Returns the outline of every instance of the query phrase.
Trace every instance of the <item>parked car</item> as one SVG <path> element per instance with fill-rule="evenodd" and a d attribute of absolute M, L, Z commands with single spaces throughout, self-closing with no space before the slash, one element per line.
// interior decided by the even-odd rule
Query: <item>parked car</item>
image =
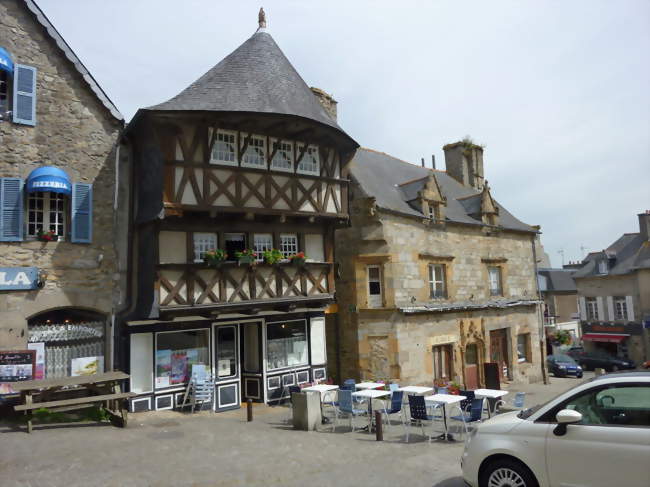
<path fill-rule="evenodd" d="M 561 377 L 574 376 L 578 378 L 583 378 L 583 372 L 582 368 L 574 359 L 567 355 L 563 354 L 555 354 L 547 356 L 547 366 L 550 373 L 554 374 L 555 377 Z"/>
<path fill-rule="evenodd" d="M 564 485 L 603 487 L 622 485 L 629 487 L 648 487 L 650 446 L 648 439 L 650 424 L 650 372 L 628 372 L 603 375 L 581 384 L 546 403 L 523 411 L 500 414 L 480 424 L 468 434 L 461 460 L 464 481 L 472 487 L 545 487 Z"/>
<path fill-rule="evenodd" d="M 635 369 L 636 367 L 635 363 L 631 360 L 623 357 L 616 357 L 605 352 L 596 351 L 594 352 L 588 352 L 576 350 L 569 350 L 568 355 L 572 357 L 584 370 L 592 370 L 596 368 L 602 368 L 608 371 L 613 371 L 631 369 Z"/>

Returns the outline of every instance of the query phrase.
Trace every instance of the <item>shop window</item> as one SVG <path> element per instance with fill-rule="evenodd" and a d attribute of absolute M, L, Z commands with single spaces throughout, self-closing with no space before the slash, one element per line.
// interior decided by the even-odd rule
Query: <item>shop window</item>
<path fill-rule="evenodd" d="M 442 345 L 440 346 L 433 346 L 434 379 L 439 380 L 450 380 L 453 376 L 452 345 Z"/>
<path fill-rule="evenodd" d="M 585 300 L 587 316 L 587 320 L 599 320 L 598 306 L 596 298 L 586 298 Z"/>
<path fill-rule="evenodd" d="M 615 317 L 616 320 L 628 320 L 627 303 L 626 297 L 614 297 L 614 301 Z"/>
<path fill-rule="evenodd" d="M 489 282 L 490 294 L 492 296 L 503 296 L 502 281 L 502 275 L 501 268 L 497 266 L 489 266 L 488 271 Z"/>
<path fill-rule="evenodd" d="M 369 265 L 367 268 L 368 294 L 368 308 L 378 308 L 383 307 L 383 288 L 381 266 L 377 265 Z"/>
<path fill-rule="evenodd" d="M 284 257 L 287 258 L 292 255 L 298 253 L 298 239 L 296 234 L 280 234 L 280 250 Z"/>
<path fill-rule="evenodd" d="M 225 244 L 225 248 L 227 255 L 227 260 L 237 260 L 236 253 L 242 251 L 246 249 L 246 243 L 245 234 L 241 233 L 226 233 L 224 236 Z"/>
<path fill-rule="evenodd" d="M 211 158 L 211 162 L 229 165 L 237 165 L 237 134 L 233 131 L 217 130 L 212 150 Z"/>
<path fill-rule="evenodd" d="M 447 298 L 446 273 L 446 266 L 443 264 L 431 264 L 428 266 L 429 276 L 429 282 L 430 296 L 432 299 L 441 298 Z"/>
<path fill-rule="evenodd" d="M 517 347 L 518 361 L 519 363 L 526 362 L 532 362 L 531 351 L 531 340 L 530 333 L 526 333 L 517 335 Z"/>
<path fill-rule="evenodd" d="M 247 323 L 242 325 L 244 330 L 243 346 L 244 362 L 244 371 L 251 373 L 261 373 L 260 348 L 261 339 L 260 326 L 258 323 Z"/>
<path fill-rule="evenodd" d="M 279 141 L 272 139 L 272 145 L 274 153 L 271 163 L 271 169 L 280 171 L 293 172 L 293 143 L 286 141 Z"/>
<path fill-rule="evenodd" d="M 267 366 L 269 370 L 273 370 L 282 368 L 308 364 L 307 339 L 306 322 L 301 320 L 281 323 L 271 323 L 267 324 L 266 332 Z"/>
<path fill-rule="evenodd" d="M 242 158 L 242 167 L 266 168 L 266 141 L 265 137 L 252 135 L 248 141 L 248 144 Z"/>
<path fill-rule="evenodd" d="M 209 331 L 205 330 L 198 330 L 167 332 L 156 333 L 155 374 L 155 388 L 161 388 L 186 384 L 189 380 L 192 370 L 192 365 L 197 364 L 209 365 Z"/>
<path fill-rule="evenodd" d="M 304 174 L 319 175 L 320 173 L 318 147 L 310 145 L 305 150 L 303 145 L 299 145 L 298 148 L 301 154 L 304 149 L 304 154 L 298 165 L 297 170 L 298 174 Z"/>
<path fill-rule="evenodd" d="M 147 393 L 153 391 L 153 365 L 152 361 L 153 353 L 153 333 L 135 333 L 130 336 L 130 391 L 136 393 Z"/>
<path fill-rule="evenodd" d="M 203 262 L 204 257 L 206 252 L 217 249 L 217 235 L 213 233 L 197 233 L 199 232 L 193 234 L 194 262 Z"/>
<path fill-rule="evenodd" d="M 271 234 L 254 234 L 254 250 L 257 255 L 256 260 L 257 262 L 261 262 L 265 259 L 263 254 L 265 251 L 269 251 L 273 249 L 273 239 Z"/>

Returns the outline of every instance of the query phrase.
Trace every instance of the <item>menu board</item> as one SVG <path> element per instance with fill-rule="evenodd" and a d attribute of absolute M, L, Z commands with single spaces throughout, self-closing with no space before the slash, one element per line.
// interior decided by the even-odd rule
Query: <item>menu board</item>
<path fill-rule="evenodd" d="M 35 377 L 35 373 L 36 351 L 32 350 L 22 350 L 18 351 L 0 351 L 0 394 L 11 394 L 16 392 L 11 388 L 11 383 L 20 381 L 31 380 Z"/>

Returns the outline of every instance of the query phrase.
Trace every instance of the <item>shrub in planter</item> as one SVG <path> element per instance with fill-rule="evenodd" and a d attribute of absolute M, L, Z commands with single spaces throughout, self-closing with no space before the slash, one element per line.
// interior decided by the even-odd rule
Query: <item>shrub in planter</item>
<path fill-rule="evenodd" d="M 264 261 L 270 265 L 275 265 L 279 263 L 283 259 L 283 255 L 280 251 L 276 249 L 268 250 L 263 252 Z"/>
<path fill-rule="evenodd" d="M 40 241 L 46 242 L 57 241 L 58 237 L 55 233 L 55 232 L 50 230 L 45 232 L 39 229 L 37 235 L 37 239 Z"/>
<path fill-rule="evenodd" d="M 304 264 L 306 260 L 306 256 L 304 252 L 297 252 L 299 253 L 289 256 L 289 260 L 290 260 L 292 264 L 299 266 L 305 265 Z"/>
<path fill-rule="evenodd" d="M 208 266 L 217 268 L 221 266 L 226 259 L 227 255 L 225 251 L 220 249 L 216 249 L 205 252 L 203 260 Z"/>
<path fill-rule="evenodd" d="M 235 252 L 235 256 L 237 257 L 239 265 L 254 265 L 257 255 L 254 250 L 250 249 L 246 249 L 240 252 Z"/>

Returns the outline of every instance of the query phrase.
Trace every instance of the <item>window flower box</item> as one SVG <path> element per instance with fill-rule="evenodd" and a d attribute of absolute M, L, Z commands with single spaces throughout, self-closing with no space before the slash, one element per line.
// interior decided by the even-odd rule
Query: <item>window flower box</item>
<path fill-rule="evenodd" d="M 289 259 L 292 264 L 300 267 L 304 266 L 304 265 L 306 261 L 306 256 L 304 252 L 297 252 L 299 253 L 289 256 Z"/>
<path fill-rule="evenodd" d="M 251 249 L 246 249 L 240 252 L 236 252 L 235 255 L 237 257 L 239 266 L 246 265 L 253 266 L 256 262 L 257 255 L 255 251 Z"/>
<path fill-rule="evenodd" d="M 263 252 L 264 262 L 270 265 L 278 265 L 284 259 L 283 255 L 280 251 L 276 249 L 268 250 Z"/>
<path fill-rule="evenodd" d="M 220 268 L 226 259 L 226 252 L 220 249 L 216 249 L 205 252 L 203 260 L 209 267 Z"/>
<path fill-rule="evenodd" d="M 58 237 L 55 233 L 55 232 L 50 230 L 50 231 L 43 232 L 42 230 L 39 230 L 37 234 L 37 238 L 39 241 L 46 242 L 58 241 Z"/>

